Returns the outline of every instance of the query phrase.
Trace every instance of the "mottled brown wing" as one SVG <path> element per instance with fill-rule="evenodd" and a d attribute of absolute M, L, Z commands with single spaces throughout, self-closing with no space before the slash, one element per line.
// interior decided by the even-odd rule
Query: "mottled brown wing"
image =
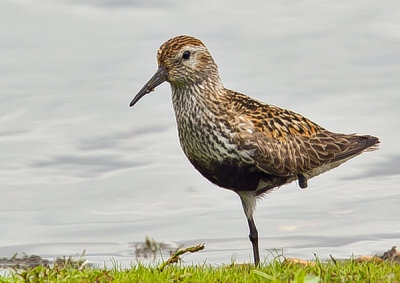
<path fill-rule="evenodd" d="M 291 111 L 256 101 L 240 93 L 230 91 L 230 104 L 233 113 L 228 117 L 237 117 L 232 121 L 232 126 L 236 131 L 237 144 L 241 145 L 243 149 L 249 149 L 252 153 L 252 158 L 258 168 L 267 173 L 279 176 L 291 176 L 305 173 L 328 164 L 335 163 L 335 166 L 356 155 L 379 142 L 378 138 L 370 136 L 361 136 L 332 133 L 301 115 Z"/>
<path fill-rule="evenodd" d="M 273 175 L 284 176 L 290 176 L 298 174 L 303 174 L 322 166 L 342 160 L 344 161 L 361 153 L 361 152 L 379 142 L 376 137 L 338 134 L 325 130 L 312 136 L 288 136 L 284 139 L 276 139 L 265 136 L 263 133 L 257 133 L 253 136 L 259 145 L 254 154 L 254 160 L 257 167 L 262 170 Z"/>

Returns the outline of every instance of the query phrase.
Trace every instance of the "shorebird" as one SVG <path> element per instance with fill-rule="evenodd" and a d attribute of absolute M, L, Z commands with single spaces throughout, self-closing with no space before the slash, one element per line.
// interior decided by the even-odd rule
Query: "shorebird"
<path fill-rule="evenodd" d="M 157 86 L 166 81 L 170 83 L 173 104 L 181 147 L 192 165 L 207 179 L 220 187 L 234 191 L 239 195 L 250 230 L 249 238 L 252 244 L 255 265 L 259 265 L 260 260 L 258 242 L 258 233 L 253 217 L 257 199 L 272 189 L 296 180 L 301 188 L 307 188 L 307 180 L 338 166 L 365 151 L 376 149 L 379 139 L 375 136 L 334 133 L 329 131 L 297 113 L 258 101 L 238 92 L 225 88 L 221 81 L 216 63 L 207 48 L 200 40 L 190 36 L 177 36 L 166 41 L 157 51 L 158 70 L 131 101 L 130 106 L 134 105 L 146 94 L 154 90 Z"/>

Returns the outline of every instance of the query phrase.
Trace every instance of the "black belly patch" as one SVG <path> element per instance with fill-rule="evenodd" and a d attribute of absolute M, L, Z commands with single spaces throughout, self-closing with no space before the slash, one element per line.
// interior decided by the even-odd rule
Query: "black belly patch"
<path fill-rule="evenodd" d="M 236 191 L 255 191 L 259 186 L 261 180 L 271 184 L 262 191 L 264 192 L 275 187 L 280 186 L 286 182 L 287 177 L 281 177 L 265 173 L 254 166 L 238 162 L 238 160 L 226 159 L 222 162 L 215 161 L 208 164 L 208 166 L 201 166 L 199 162 L 195 162 L 191 161 L 192 165 L 207 179 L 218 186 Z"/>

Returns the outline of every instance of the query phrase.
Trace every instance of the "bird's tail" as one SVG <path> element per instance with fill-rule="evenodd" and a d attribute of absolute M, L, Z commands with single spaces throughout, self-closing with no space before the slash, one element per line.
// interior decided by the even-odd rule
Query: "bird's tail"
<path fill-rule="evenodd" d="M 346 149 L 345 151 L 336 154 L 335 158 L 331 161 L 334 162 L 351 158 L 356 156 L 366 151 L 373 151 L 378 149 L 380 141 L 377 137 L 366 135 L 358 136 L 360 135 L 351 134 L 353 135 L 342 135 L 341 138 L 345 138 L 348 140 L 349 144 Z"/>

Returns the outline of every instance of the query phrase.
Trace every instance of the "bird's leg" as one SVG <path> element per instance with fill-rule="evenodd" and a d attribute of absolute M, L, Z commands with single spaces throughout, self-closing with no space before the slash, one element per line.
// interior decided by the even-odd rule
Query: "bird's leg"
<path fill-rule="evenodd" d="M 248 223 L 250 231 L 249 238 L 252 244 L 253 249 L 254 261 L 255 266 L 258 266 L 260 261 L 258 243 L 258 232 L 253 218 L 253 214 L 255 209 L 256 203 L 256 198 L 254 192 L 250 191 L 240 191 L 236 193 L 238 193 L 241 199 L 244 212 L 248 221 Z"/>
<path fill-rule="evenodd" d="M 259 255 L 258 238 L 258 233 L 253 217 L 249 218 L 248 217 L 248 222 L 250 231 L 249 238 L 252 244 L 253 250 L 254 259 L 254 263 L 256 267 L 259 266 L 260 259 Z"/>
<path fill-rule="evenodd" d="M 302 174 L 298 174 L 298 179 L 300 188 L 305 189 L 303 188 L 307 188 L 307 186 L 308 186 L 306 177 Z"/>

